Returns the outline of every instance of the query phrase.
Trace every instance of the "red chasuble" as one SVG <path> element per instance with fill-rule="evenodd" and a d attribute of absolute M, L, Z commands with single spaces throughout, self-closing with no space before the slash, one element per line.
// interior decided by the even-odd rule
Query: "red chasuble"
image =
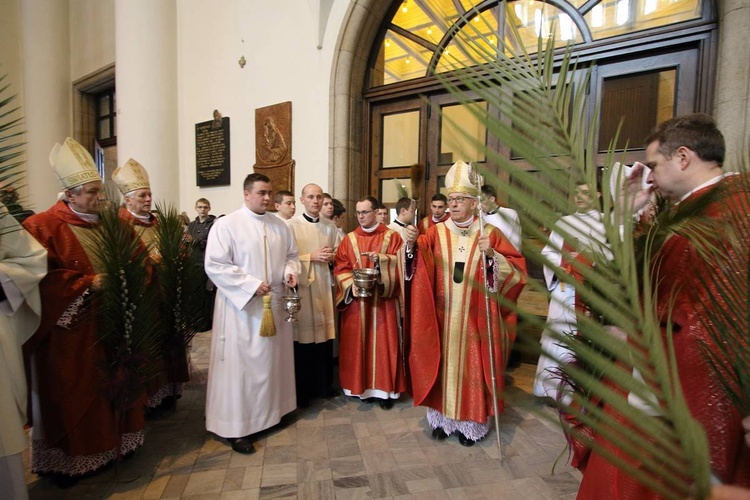
<path fill-rule="evenodd" d="M 189 381 L 189 369 L 187 355 L 184 344 L 180 342 L 165 342 L 164 349 L 164 366 L 160 370 L 160 374 L 148 383 L 146 391 L 148 399 L 146 405 L 150 408 L 156 407 L 168 396 L 180 397 L 182 393 L 182 383 Z M 149 214 L 149 222 L 144 222 L 135 216 L 125 207 L 121 207 L 118 212 L 118 217 L 123 221 L 133 226 L 134 230 L 151 257 L 159 256 L 157 229 L 158 220 L 153 214 Z M 148 259 L 154 265 L 150 271 L 152 286 L 159 286 L 158 276 L 159 266 L 154 260 Z"/>
<path fill-rule="evenodd" d="M 102 372 L 106 359 L 105 351 L 96 334 L 96 299 L 89 289 L 100 265 L 93 260 L 92 239 L 97 226 L 79 219 L 64 202 L 60 201 L 47 211 L 26 219 L 22 225 L 48 250 L 48 274 L 39 285 L 43 306 L 40 328 L 23 348 L 31 364 L 33 387 L 38 396 L 38 406 L 32 413 L 40 417 L 42 439 L 37 439 L 38 434 L 35 429 L 32 442 L 32 468 L 33 472 L 55 472 L 70 475 L 78 475 L 93 471 L 115 458 L 114 451 L 119 439 L 111 403 L 105 396 Z M 122 424 L 123 452 L 132 451 L 143 442 L 144 413 L 142 405 L 134 405 L 134 409 L 126 413 Z"/>
<path fill-rule="evenodd" d="M 341 313 L 339 370 L 341 386 L 358 396 L 368 389 L 375 389 L 390 393 L 399 393 L 406 390 L 400 348 L 400 313 L 399 298 L 400 290 L 399 251 L 402 245 L 402 238 L 395 232 L 380 223 L 373 233 L 366 233 L 360 226 L 343 239 L 336 252 L 334 273 L 336 281 L 336 304 Z M 364 298 L 350 297 L 353 278 L 352 269 L 359 267 L 374 267 L 369 258 L 361 256 L 361 252 L 376 252 L 379 257 L 380 277 L 372 297 Z"/>
<path fill-rule="evenodd" d="M 429 228 L 435 226 L 437 223 L 433 221 L 432 215 L 428 215 L 430 216 L 425 217 L 419 222 L 418 229 L 420 235 L 425 233 Z M 444 222 L 450 218 L 450 214 L 447 210 L 439 221 L 440 222 Z"/>
<path fill-rule="evenodd" d="M 118 212 L 118 217 L 122 220 L 134 226 L 134 229 L 144 245 L 151 252 L 153 247 L 158 244 L 155 228 L 156 230 L 157 220 L 156 218 L 152 213 L 149 217 L 149 222 L 145 223 L 136 217 L 125 207 L 121 207 Z"/>
<path fill-rule="evenodd" d="M 496 369 L 496 386 L 500 395 L 504 380 L 504 359 L 502 335 L 506 335 L 506 345 L 511 345 L 515 335 L 515 315 L 500 305 L 500 295 L 515 303 L 525 283 L 526 269 L 525 259 L 499 230 L 488 224 L 484 228 L 496 253 L 488 272 L 489 287 L 498 293 L 490 293 L 489 311 L 486 306 L 481 253 L 478 249 L 479 222 L 475 221 L 470 227 L 461 230 L 450 220 L 432 227 L 418 238 L 416 262 L 411 291 L 409 364 L 415 405 L 428 406 L 455 420 L 467 420 L 484 423 L 493 412 L 487 321 L 489 315 L 494 345 L 493 361 Z"/>
<path fill-rule="evenodd" d="M 716 262 L 702 258 L 693 244 L 682 235 L 674 234 L 666 240 L 652 262 L 652 280 L 658 292 L 657 310 L 663 325 L 667 322 L 673 298 L 671 316 L 674 349 L 681 386 L 692 416 L 698 420 L 705 430 L 708 438 L 712 471 L 724 484 L 750 486 L 750 449 L 745 445 L 740 415 L 727 396 L 717 375 L 707 363 L 701 348 L 702 342 L 711 347 L 714 341 L 704 325 L 708 307 L 719 307 L 717 293 L 707 288 L 699 276 L 720 276 L 725 271 L 718 267 Z M 740 238 L 739 245 L 740 252 L 725 241 L 714 242 L 732 258 L 747 260 L 750 249 L 750 236 L 747 232 L 747 219 L 750 215 L 750 179 L 744 175 L 733 175 L 708 188 L 698 191 L 679 204 L 676 210 L 692 212 L 693 217 L 706 217 L 708 224 L 718 227 L 726 223 L 736 226 L 732 233 Z M 637 500 L 659 498 L 655 493 L 645 488 L 624 472 L 615 468 L 596 453 L 592 451 L 577 498 L 590 499 L 612 498 Z M 625 455 L 614 446 L 597 436 L 598 441 L 617 455 Z M 699 200 L 710 193 L 713 198 L 710 203 L 701 205 Z M 737 327 L 747 333 L 747 324 L 739 318 Z M 746 284 L 748 268 L 744 268 L 745 276 L 743 280 Z"/>

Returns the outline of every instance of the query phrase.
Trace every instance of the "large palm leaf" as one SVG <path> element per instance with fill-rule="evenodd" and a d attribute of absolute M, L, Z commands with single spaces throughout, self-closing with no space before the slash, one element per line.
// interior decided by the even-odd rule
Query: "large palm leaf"
<path fill-rule="evenodd" d="M 24 162 L 22 158 L 24 153 L 23 130 L 23 119 L 20 106 L 16 105 L 17 95 L 11 92 L 10 84 L 6 82 L 7 75 L 0 75 L 0 184 L 3 190 L 10 190 L 14 192 L 21 186 L 25 172 L 22 167 Z M 2 216 L 7 214 L 15 215 L 23 209 L 18 203 L 6 203 L 8 210 Z M 18 226 L 12 225 L 8 230 L 13 231 Z"/>
<path fill-rule="evenodd" d="M 96 313 L 98 340 L 105 347 L 107 354 L 106 365 L 102 367 L 106 392 L 115 410 L 122 413 L 144 403 L 143 398 L 147 384 L 158 374 L 160 354 L 157 338 L 158 313 L 155 307 L 155 292 L 150 282 L 151 276 L 147 252 L 130 224 L 119 217 L 117 204 L 110 204 L 100 212 L 101 223 L 96 235 L 96 255 L 106 276 L 104 280 Z"/>
<path fill-rule="evenodd" d="M 204 319 L 203 301 L 205 285 L 205 277 L 201 268 L 194 265 L 192 258 L 192 245 L 185 239 L 185 231 L 181 217 L 174 206 L 157 203 L 156 245 L 161 256 L 161 261 L 156 270 L 159 287 L 160 327 L 163 332 L 161 340 L 161 349 L 168 368 L 176 372 L 169 375 L 171 380 L 177 380 L 181 377 L 186 377 L 188 373 L 178 373 L 183 367 L 186 372 L 185 361 L 189 345 Z"/>
<path fill-rule="evenodd" d="M 604 217 L 607 240 L 612 243 L 610 260 L 599 259 L 595 266 L 583 266 L 567 258 L 589 286 L 577 288 L 577 294 L 596 314 L 579 317 L 579 332 L 586 342 L 572 341 L 570 336 L 557 335 L 557 341 L 567 347 L 598 375 L 572 364 L 565 368 L 565 376 L 585 392 L 574 392 L 561 410 L 574 414 L 593 431 L 625 453 L 625 458 L 594 442 L 594 450 L 654 490 L 669 497 L 705 496 L 709 487 L 709 456 L 705 435 L 699 423 L 691 417 L 677 377 L 674 355 L 663 335 L 655 309 L 656 298 L 650 284 L 648 263 L 655 240 L 646 245 L 640 256 L 635 249 L 627 207 L 611 205 L 609 189 L 610 169 L 604 168 L 604 214 L 613 213 L 613 218 Z M 548 236 L 540 228 L 551 227 L 568 208 L 568 192 L 574 178 L 584 179 L 591 186 L 597 185 L 597 167 L 593 162 L 597 111 L 589 109 L 585 90 L 589 84 L 590 72 L 577 66 L 569 51 L 555 51 L 552 40 L 539 40 L 536 55 L 526 52 L 515 31 L 497 48 L 469 22 L 455 43 L 474 65 L 437 78 L 460 100 L 469 104 L 468 94 L 488 102 L 492 114 L 477 106 L 467 106 L 489 131 L 517 156 L 523 157 L 530 168 L 522 168 L 505 156 L 485 149 L 488 163 L 496 165 L 513 180 L 505 184 L 499 179 L 489 179 L 499 183 L 525 217 L 532 237 L 548 243 Z M 532 248 L 524 248 L 526 258 L 556 270 L 560 279 L 575 287 L 575 280 Z M 518 314 L 531 323 L 540 322 L 520 306 Z M 575 249 L 575 237 L 561 229 L 561 237 Z M 633 406 L 627 398 L 637 396 L 643 404 Z M 533 282 L 529 285 L 544 293 L 545 288 Z M 614 154 L 609 154 L 605 168 L 614 162 Z M 628 340 L 612 335 L 613 329 L 622 333 Z M 476 140 L 469 132 L 463 134 L 466 141 Z M 628 457 L 639 460 L 639 468 Z"/>

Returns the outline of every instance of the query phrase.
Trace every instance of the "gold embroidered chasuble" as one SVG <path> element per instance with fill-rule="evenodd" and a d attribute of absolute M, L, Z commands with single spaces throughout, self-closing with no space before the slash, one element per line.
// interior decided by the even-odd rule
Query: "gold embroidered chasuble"
<path fill-rule="evenodd" d="M 479 221 L 466 228 L 459 228 L 450 220 L 431 228 L 418 238 L 416 260 L 411 292 L 411 322 L 409 363 L 415 403 L 433 408 L 453 420 L 468 420 L 484 423 L 492 413 L 487 320 L 489 316 L 494 345 L 492 360 L 497 370 L 496 384 L 500 391 L 503 386 L 503 334 L 509 342 L 515 336 L 514 319 L 511 311 L 501 306 L 501 297 L 515 302 L 525 283 L 526 261 L 502 233 L 490 225 L 484 225 L 495 254 L 488 267 L 489 309 L 485 300 L 484 272 L 481 253 L 478 249 Z"/>
<path fill-rule="evenodd" d="M 366 233 L 359 227 L 343 239 L 336 253 L 334 273 L 336 281 L 336 306 L 341 311 L 340 352 L 340 386 L 358 396 L 371 388 L 388 393 L 398 393 L 405 390 L 400 348 L 400 322 L 401 314 L 399 301 L 400 291 L 399 251 L 403 243 L 399 235 L 381 224 L 373 233 Z M 360 267 L 373 267 L 373 263 L 361 254 L 364 252 L 374 252 L 378 254 L 380 274 L 372 297 L 362 298 L 352 297 L 353 269 Z"/>

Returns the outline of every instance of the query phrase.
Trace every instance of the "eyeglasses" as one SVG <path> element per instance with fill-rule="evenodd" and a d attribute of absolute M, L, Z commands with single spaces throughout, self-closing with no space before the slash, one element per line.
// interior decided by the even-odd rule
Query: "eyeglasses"
<path fill-rule="evenodd" d="M 447 199 L 449 204 L 455 202 L 462 204 L 466 201 L 468 200 L 472 200 L 475 198 L 471 197 L 457 196 L 455 197 L 450 197 Z"/>
<path fill-rule="evenodd" d="M 355 212 L 357 216 L 364 216 L 368 215 L 374 211 L 372 210 L 368 210 L 364 211 L 357 211 Z"/>

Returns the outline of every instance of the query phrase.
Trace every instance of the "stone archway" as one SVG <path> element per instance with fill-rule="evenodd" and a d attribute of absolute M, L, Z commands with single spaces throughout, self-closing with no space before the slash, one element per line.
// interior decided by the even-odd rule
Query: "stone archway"
<path fill-rule="evenodd" d="M 330 96 L 329 183 L 332 195 L 349 207 L 360 197 L 364 179 L 367 174 L 363 166 L 362 151 L 363 142 L 362 131 L 362 114 L 363 104 L 362 95 L 370 52 L 380 27 L 392 4 L 381 0 L 355 0 L 349 5 L 337 42 L 332 67 Z"/>
<path fill-rule="evenodd" d="M 366 173 L 362 157 L 362 116 L 363 104 L 362 95 L 368 60 L 375 38 L 384 19 L 393 3 L 380 0 L 355 0 L 350 3 L 337 42 L 332 67 L 330 96 L 329 183 L 331 194 L 349 206 L 359 197 Z M 747 154 L 747 146 L 750 142 L 750 85 L 730 76 L 747 74 L 750 69 L 750 60 L 737 61 L 731 54 L 746 52 L 750 39 L 743 36 L 750 13 L 750 7 L 741 0 L 729 0 L 719 11 L 720 38 L 714 67 L 716 71 L 715 94 L 709 106 L 727 138 L 727 160 L 735 162 Z"/>

